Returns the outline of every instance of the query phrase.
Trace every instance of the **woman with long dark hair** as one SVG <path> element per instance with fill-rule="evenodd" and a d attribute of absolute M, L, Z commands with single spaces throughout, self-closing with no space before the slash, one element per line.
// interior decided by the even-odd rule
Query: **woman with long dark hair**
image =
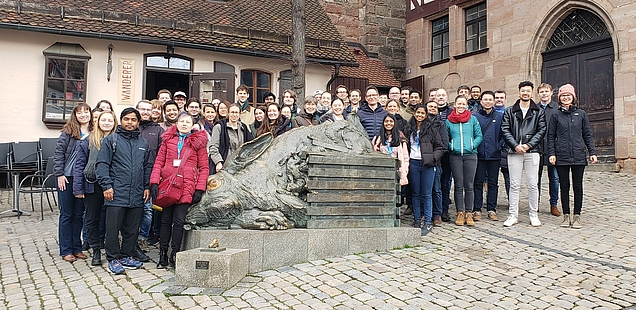
<path fill-rule="evenodd" d="M 257 136 L 270 132 L 276 137 L 286 132 L 291 129 L 290 123 L 291 123 L 290 119 L 280 113 L 279 106 L 275 103 L 270 103 L 267 107 L 267 118 L 263 120 L 261 125 L 257 131 Z"/>
<path fill-rule="evenodd" d="M 394 158 L 398 159 L 399 182 L 402 187 L 408 184 L 409 159 L 408 146 L 406 139 L 402 131 L 399 130 L 396 125 L 396 120 L 393 115 L 387 114 L 383 120 L 383 125 L 378 134 L 373 138 L 372 143 L 374 150 L 381 153 L 390 155 Z"/>
<path fill-rule="evenodd" d="M 435 167 L 440 165 L 441 158 L 446 148 L 443 144 L 439 131 L 435 126 L 433 121 L 428 117 L 427 110 L 425 105 L 420 104 L 415 107 L 414 115 L 410 120 L 407 127 L 406 134 L 409 147 L 409 182 L 411 186 L 414 222 L 414 227 L 422 227 L 422 235 L 426 235 L 431 231 L 433 226 L 432 219 L 432 190 L 435 173 Z"/>
<path fill-rule="evenodd" d="M 580 217 L 582 208 L 583 190 L 583 174 L 587 164 L 586 151 L 589 155 L 589 159 L 592 164 L 598 162 L 591 127 L 585 111 L 579 108 L 574 87 L 570 83 L 560 87 L 558 93 L 559 109 L 551 116 L 548 134 L 548 153 L 550 163 L 556 166 L 558 172 L 563 213 L 563 220 L 560 227 L 582 228 Z M 574 203 L 573 216 L 569 215 L 571 211 L 569 204 L 570 179 L 571 172 L 574 195 Z"/>
<path fill-rule="evenodd" d="M 82 199 L 76 198 L 73 192 L 73 173 L 79 149 L 78 145 L 80 141 L 88 137 L 93 127 L 92 120 L 92 114 L 90 106 L 85 103 L 80 103 L 74 107 L 71 117 L 64 126 L 57 142 L 54 155 L 54 173 L 57 178 L 58 199 L 60 206 L 59 227 L 59 237 L 60 254 L 65 261 L 69 262 L 73 262 L 77 259 L 86 259 L 87 257 L 82 251 L 82 243 L 80 237 L 83 225 L 84 204 Z"/>
<path fill-rule="evenodd" d="M 156 267 L 163 268 L 170 266 L 174 267 L 176 254 L 181 248 L 181 243 L 183 236 L 183 228 L 187 211 L 190 206 L 199 202 L 205 190 L 208 173 L 207 144 L 208 140 L 206 131 L 194 129 L 194 117 L 186 112 L 180 112 L 176 126 L 169 127 L 162 136 L 162 143 L 157 155 L 150 178 L 151 190 L 153 201 L 157 201 L 158 187 L 162 182 L 170 182 L 171 177 L 181 165 L 183 172 L 183 180 L 181 197 L 173 206 L 163 206 L 160 239 L 160 256 Z M 169 245 L 172 250 L 168 258 L 168 251 Z"/>
<path fill-rule="evenodd" d="M 240 116 L 241 106 L 234 104 L 229 107 L 229 114 L 228 118 L 220 119 L 213 128 L 209 148 L 209 155 L 211 162 L 210 169 L 212 174 L 221 170 L 226 159 L 237 151 L 240 146 L 246 142 L 251 141 L 253 137 L 247 126 L 240 121 Z"/>

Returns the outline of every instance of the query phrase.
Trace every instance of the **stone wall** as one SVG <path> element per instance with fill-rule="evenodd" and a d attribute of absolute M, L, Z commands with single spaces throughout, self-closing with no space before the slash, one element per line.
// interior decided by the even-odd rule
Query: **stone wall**
<path fill-rule="evenodd" d="M 320 0 L 336 27 L 347 42 L 356 42 L 362 44 L 369 52 L 378 53 L 378 57 L 391 72 L 396 79 L 405 80 L 406 51 L 405 10 L 406 1 L 402 0 Z"/>
<path fill-rule="evenodd" d="M 442 87 L 448 90 L 449 99 L 455 97 L 457 87 L 462 84 L 471 85 L 478 84 L 484 89 L 505 89 L 508 93 L 508 105 L 518 99 L 517 86 L 520 81 L 527 80 L 537 82 L 541 81 L 542 59 L 541 53 L 545 48 L 547 41 L 562 19 L 575 9 L 581 8 L 594 12 L 602 18 L 610 31 L 614 47 L 615 60 L 614 65 L 614 117 L 615 157 L 624 172 L 636 173 L 636 28 L 633 14 L 625 16 L 624 12 L 636 12 L 636 2 L 627 2 L 619 0 L 578 1 L 556 0 L 488 0 L 487 41 L 488 50 L 474 55 L 465 55 L 464 35 L 463 22 L 463 8 L 453 5 L 448 10 L 450 29 L 449 35 L 450 59 L 445 62 L 431 64 L 431 22 L 423 19 L 418 19 L 407 24 L 407 51 L 406 68 L 412 71 L 406 75 L 407 79 L 424 76 L 426 87 Z"/>

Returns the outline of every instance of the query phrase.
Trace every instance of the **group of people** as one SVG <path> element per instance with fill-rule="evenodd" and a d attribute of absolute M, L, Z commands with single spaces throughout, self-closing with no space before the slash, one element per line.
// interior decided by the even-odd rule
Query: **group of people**
<path fill-rule="evenodd" d="M 135 108 L 127 107 L 117 118 L 109 101 L 101 100 L 94 109 L 84 103 L 78 104 L 61 132 L 55 151 L 54 172 L 57 179 L 60 205 L 59 232 L 60 255 L 67 262 L 88 258 L 84 251 L 93 249 L 91 265 L 102 266 L 101 249 L 105 251 L 109 271 L 119 275 L 127 268 L 138 268 L 151 259 L 142 250 L 146 244 L 159 243 L 158 268 L 174 267 L 176 254 L 180 250 L 187 209 L 202 200 L 208 175 L 219 172 L 228 158 L 243 144 L 261 135 L 270 134 L 276 137 L 294 128 L 344 120 L 352 113 L 356 113 L 375 150 L 399 159 L 398 178 L 406 204 L 412 207 L 415 227 L 421 227 L 423 236 L 444 222 L 452 221 L 449 215 L 451 177 L 454 181 L 455 225 L 473 225 L 482 218 L 483 184 L 487 183 L 486 208 L 489 220 L 498 220 L 496 210 L 499 170 L 503 172 L 509 199 L 509 215 L 503 226 L 511 226 L 518 222 L 520 180 L 525 169 L 528 186 L 530 223 L 534 226 L 541 225 L 538 216 L 539 185 L 543 164 L 548 166 L 551 213 L 558 216 L 558 190 L 560 185 L 564 227 L 581 228 L 582 180 L 588 152 L 592 163 L 597 161 L 590 125 L 585 112 L 578 107 L 574 87 L 568 84 L 559 88 L 557 103 L 551 101 L 552 87 L 546 83 L 538 86 L 539 104 L 532 101 L 534 85 L 527 81 L 519 84 L 519 98 L 513 106 L 506 107 L 506 91 L 483 91 L 477 86 L 470 88 L 462 86 L 453 102 L 449 104 L 446 90 L 434 88 L 429 91 L 428 102 L 424 103 L 421 91 L 407 87 L 390 89 L 388 94 L 380 94 L 376 87 L 368 86 L 364 92 L 338 85 L 334 96 L 326 91 L 317 91 L 299 104 L 293 90 L 285 90 L 280 105 L 272 92 L 266 92 L 258 105 L 252 106 L 249 101 L 249 88 L 241 84 L 236 90 L 236 103 L 215 99 L 204 104 L 180 91 L 159 90 L 156 100 L 140 100 Z M 153 205 L 166 191 L 164 185 L 177 182 L 181 187 L 180 195 L 164 206 Z M 570 172 L 574 189 L 574 212 L 571 217 L 569 202 Z"/>
<path fill-rule="evenodd" d="M 539 103 L 533 100 L 534 84 L 528 81 L 519 83 L 519 98 L 512 106 L 506 107 L 506 91 L 482 91 L 479 86 L 460 86 L 453 102 L 449 104 L 446 90 L 437 87 L 429 90 L 428 102 L 424 105 L 421 91 L 407 87 L 390 89 L 385 103 L 386 111 L 381 127 L 372 141 L 375 149 L 399 159 L 399 181 L 402 186 L 402 195 L 408 207 L 405 214 L 413 213 L 414 227 L 421 227 L 423 236 L 434 228 L 452 220 L 449 214 L 451 184 L 454 184 L 454 199 L 456 210 L 455 224 L 473 226 L 482 219 L 482 210 L 485 203 L 488 219 L 498 222 L 497 207 L 499 170 L 503 173 L 509 202 L 509 212 L 503 226 L 509 227 L 518 223 L 520 185 L 524 170 L 528 191 L 529 220 L 532 226 L 541 226 L 538 214 L 541 177 L 544 165 L 548 169 L 551 213 L 556 216 L 562 215 L 557 206 L 560 189 L 563 214 L 561 227 L 581 228 L 582 190 L 583 171 L 588 162 L 595 163 L 597 159 L 591 128 L 585 112 L 577 106 L 575 87 L 567 83 L 559 88 L 556 102 L 552 101 L 553 90 L 551 85 L 544 83 L 538 86 Z M 572 215 L 569 200 L 571 174 L 574 191 L 574 209 Z M 484 200 L 484 184 L 487 184 L 486 195 Z"/>

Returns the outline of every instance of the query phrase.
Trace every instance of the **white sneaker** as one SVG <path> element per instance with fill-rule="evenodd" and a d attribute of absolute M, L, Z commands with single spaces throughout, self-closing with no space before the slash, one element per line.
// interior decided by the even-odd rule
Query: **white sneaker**
<path fill-rule="evenodd" d="M 532 216 L 528 217 L 530 218 L 531 225 L 535 227 L 540 226 L 541 226 L 541 223 L 537 215 Z"/>
<path fill-rule="evenodd" d="M 517 223 L 518 223 L 518 218 L 511 215 L 510 214 L 506 220 L 503 225 L 506 227 L 510 227 Z"/>

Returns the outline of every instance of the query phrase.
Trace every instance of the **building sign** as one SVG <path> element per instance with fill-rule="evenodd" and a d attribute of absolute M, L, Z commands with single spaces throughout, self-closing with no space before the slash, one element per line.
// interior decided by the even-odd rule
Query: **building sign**
<path fill-rule="evenodd" d="M 134 105 L 135 91 L 134 85 L 135 85 L 135 59 L 124 59 L 120 58 L 118 68 L 118 86 L 117 90 L 118 94 L 118 104 L 123 105 Z"/>

